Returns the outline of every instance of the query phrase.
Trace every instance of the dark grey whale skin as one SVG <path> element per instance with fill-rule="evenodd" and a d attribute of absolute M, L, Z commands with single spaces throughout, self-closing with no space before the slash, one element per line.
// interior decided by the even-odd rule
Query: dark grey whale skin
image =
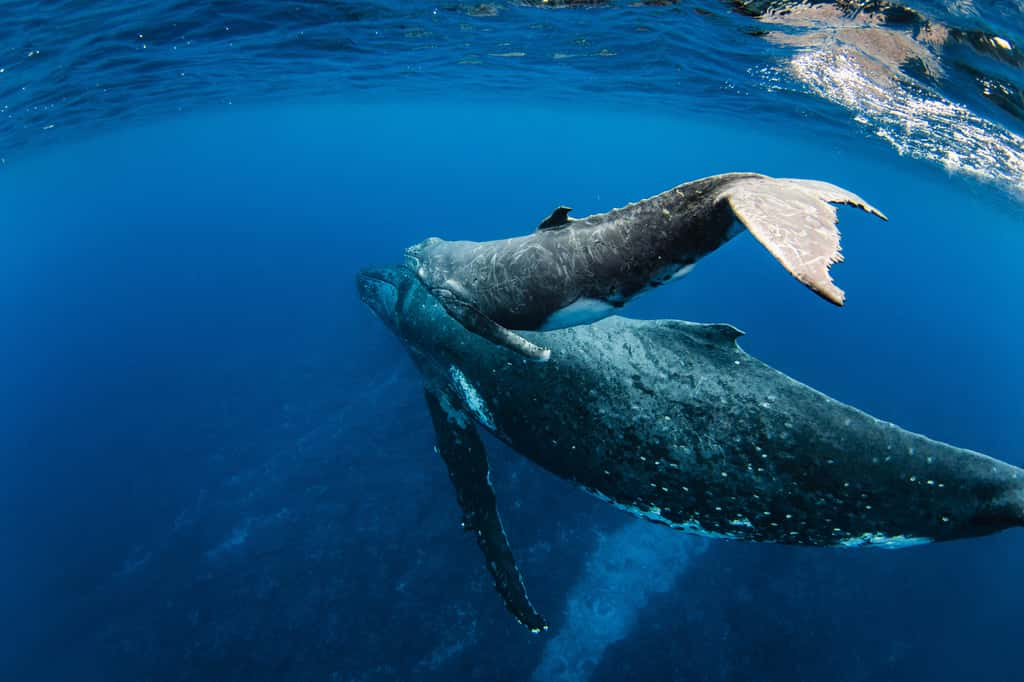
<path fill-rule="evenodd" d="M 594 324 L 526 336 L 553 349 L 549 363 L 533 363 L 468 331 L 451 318 L 408 268 L 366 270 L 357 278 L 361 297 L 403 342 L 421 372 L 438 428 L 445 429 L 442 408 L 451 423 L 470 418 L 539 466 L 641 516 L 688 531 L 742 540 L 818 546 L 870 546 L 891 547 L 980 536 L 1024 524 L 1024 471 L 1012 465 L 907 431 L 834 400 L 751 357 L 734 343 L 740 332 L 727 325 L 704 325 L 670 320 L 642 321 L 613 317 Z"/>
<path fill-rule="evenodd" d="M 552 315 L 578 301 L 593 301 L 612 309 L 621 307 L 636 295 L 664 284 L 747 228 L 797 279 L 834 304 L 842 305 L 845 296 L 829 277 L 828 267 L 841 259 L 834 203 L 856 206 L 885 220 L 885 216 L 857 195 L 823 181 L 773 178 L 755 173 L 727 173 L 691 181 L 626 206 L 580 219 L 567 219 L 568 208 L 560 207 L 530 235 L 482 242 L 454 241 L 430 238 L 405 250 L 406 263 L 435 294 L 442 292 L 500 326 L 512 330 L 544 330 L 573 324 L 553 323 Z"/>
<path fill-rule="evenodd" d="M 434 237 L 406 250 L 407 265 L 415 269 L 425 268 L 422 277 L 431 286 L 442 286 L 451 273 L 457 274 L 469 291 L 464 293 L 483 314 L 508 329 L 538 330 L 553 312 L 582 297 L 613 301 L 618 306 L 658 281 L 652 277 L 658 269 L 690 265 L 725 242 L 734 218 L 714 192 L 726 179 L 757 178 L 756 174 L 734 174 L 702 179 L 626 207 L 574 221 L 569 229 L 542 230 L 526 236 L 491 242 L 444 242 Z M 587 228 L 602 226 L 599 233 Z"/>

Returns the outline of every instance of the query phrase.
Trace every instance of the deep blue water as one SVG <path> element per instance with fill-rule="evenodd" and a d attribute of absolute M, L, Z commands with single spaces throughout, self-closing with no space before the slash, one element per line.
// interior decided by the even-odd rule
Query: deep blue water
<path fill-rule="evenodd" d="M 102 12 L 85 3 L 16 3 L 0 31 L 0 108 L 7 117 L 0 129 L 0 376 L 0 611 L 8 615 L 0 645 L 0 678 L 26 680 L 624 680 L 1019 680 L 1024 538 L 1018 530 L 977 540 L 891 552 L 819 550 L 703 541 L 626 516 L 490 441 L 499 505 L 535 605 L 553 621 L 551 633 L 532 637 L 504 611 L 460 518 L 424 409 L 417 376 L 404 351 L 355 296 L 354 274 L 362 266 L 396 262 L 404 246 L 430 235 L 479 240 L 527 231 L 559 203 L 582 215 L 609 209 L 690 179 L 734 169 L 827 180 L 856 191 L 888 214 L 887 224 L 841 208 L 845 262 L 833 271 L 849 302 L 838 310 L 809 295 L 749 238 L 736 239 L 686 278 L 631 305 L 629 315 L 729 322 L 745 330 L 744 349 L 815 388 L 911 429 L 1024 466 L 1024 371 L 1020 368 L 1021 124 L 1013 93 L 1021 84 L 1019 48 L 978 51 L 967 38 L 936 52 L 944 77 L 906 65 L 886 82 L 899 101 L 828 89 L 840 80 L 861 94 L 872 89 L 849 75 L 801 82 L 789 64 L 821 53 L 766 40 L 761 22 L 726 5 L 549 10 L 518 5 L 436 8 L 409 3 L 209 5 L 203 12 L 173 3 L 128 3 Z M 963 10 L 922 3 L 914 8 L 940 23 L 1019 45 L 1021 15 L 1011 2 Z M 978 78 L 998 79 L 1007 97 L 986 97 Z M 182 69 L 194 80 L 176 86 L 168 76 Z M 220 38 L 224 17 L 240 39 Z"/>

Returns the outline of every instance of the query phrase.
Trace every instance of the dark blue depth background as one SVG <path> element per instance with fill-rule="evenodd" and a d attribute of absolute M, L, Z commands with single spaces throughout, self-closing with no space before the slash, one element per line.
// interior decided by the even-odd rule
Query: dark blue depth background
<path fill-rule="evenodd" d="M 859 193 L 889 215 L 888 224 L 840 208 L 846 262 L 832 270 L 849 303 L 837 310 L 806 291 L 747 235 L 705 261 L 688 278 L 629 307 L 629 315 L 729 322 L 745 330 L 744 349 L 804 382 L 907 428 L 1024 465 L 1019 253 L 1022 208 L 996 191 L 895 156 L 880 140 L 855 150 L 768 127 L 727 128 L 714 121 L 487 100 L 365 99 L 194 115 L 37 153 L 4 167 L 0 179 L 0 543 L 1 678 L 29 680 L 229 680 L 528 679 L 544 653 L 545 637 L 530 637 L 503 611 L 471 540 L 459 531 L 459 516 L 405 352 L 355 297 L 354 274 L 361 266 L 396 262 L 405 246 L 429 235 L 480 240 L 529 231 L 558 204 L 572 205 L 579 216 L 612 208 L 701 176 L 738 169 L 828 180 Z M 1024 535 L 1011 531 L 998 537 L 896 552 L 812 550 L 715 542 L 679 570 L 673 587 L 631 615 L 629 633 L 590 664 L 592 679 L 783 680 L 1018 680 Z M 560 632 L 566 599 L 602 540 L 631 519 L 492 445 L 498 500 L 534 602 Z M 614 574 L 642 576 L 653 567 L 639 563 Z"/>

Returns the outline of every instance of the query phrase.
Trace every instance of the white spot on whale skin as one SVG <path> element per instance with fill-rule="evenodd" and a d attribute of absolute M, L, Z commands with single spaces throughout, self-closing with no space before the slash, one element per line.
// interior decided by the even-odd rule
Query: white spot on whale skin
<path fill-rule="evenodd" d="M 587 324 L 597 321 L 609 316 L 615 311 L 615 307 L 606 301 L 594 298 L 581 298 L 568 305 L 552 313 L 538 330 L 547 331 Z"/>
<path fill-rule="evenodd" d="M 902 535 L 889 536 L 883 533 L 864 533 L 864 534 L 839 541 L 838 546 L 846 548 L 873 547 L 885 549 L 898 549 L 925 544 L 933 542 L 931 538 Z"/>
<path fill-rule="evenodd" d="M 495 423 L 488 407 L 476 389 L 458 367 L 450 366 L 450 374 L 456 391 L 466 407 L 481 424 L 491 430 L 495 430 Z"/>

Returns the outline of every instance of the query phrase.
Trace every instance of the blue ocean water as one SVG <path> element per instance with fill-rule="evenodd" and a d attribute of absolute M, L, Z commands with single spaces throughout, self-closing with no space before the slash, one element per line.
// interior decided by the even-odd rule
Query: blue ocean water
<path fill-rule="evenodd" d="M 359 267 L 396 262 L 405 246 L 429 235 L 483 240 L 527 231 L 560 203 L 585 216 L 705 175 L 735 170 L 824 179 L 856 191 L 888 214 L 887 224 L 840 208 L 845 262 L 833 270 L 849 301 L 839 310 L 806 293 L 749 237 L 731 242 L 685 279 L 631 304 L 629 315 L 729 322 L 745 330 L 744 349 L 813 387 L 905 427 L 1024 466 L 1024 373 L 1019 366 L 1022 143 L 1021 7 L 1013 2 L 892 5 L 619 4 L 557 9 L 514 3 L 439 6 L 416 3 L 116 3 L 12 3 L 0 30 L 0 279 L 0 462 L 0 610 L 8 616 L 0 646 L 0 677 L 14 680 L 747 680 L 1019 680 L 1021 532 L 896 552 L 820 550 L 707 541 L 634 520 L 488 440 L 500 509 L 534 603 L 553 621 L 549 634 L 531 636 L 504 611 L 460 518 L 406 351 L 357 299 L 352 282 Z"/>

